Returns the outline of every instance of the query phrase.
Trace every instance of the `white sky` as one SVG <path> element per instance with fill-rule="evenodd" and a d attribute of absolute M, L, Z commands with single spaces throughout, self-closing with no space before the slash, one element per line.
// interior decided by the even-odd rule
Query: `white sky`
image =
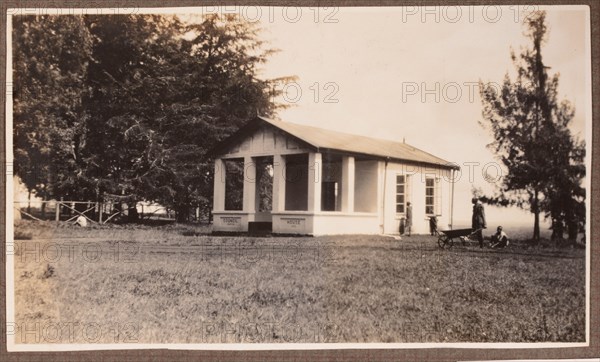
<path fill-rule="evenodd" d="M 500 7 L 462 7 L 392 8 L 361 8 L 321 9 L 302 9 L 262 8 L 261 24 L 264 29 L 263 35 L 273 47 L 281 50 L 264 66 L 263 75 L 269 78 L 290 75 L 298 76 L 297 85 L 288 86 L 288 98 L 295 106 L 278 113 L 282 120 L 368 136 L 402 141 L 463 166 L 463 176 L 457 185 L 455 197 L 455 224 L 469 223 L 471 210 L 471 184 L 464 162 L 480 162 L 474 169 L 473 185 L 488 191 L 492 189 L 482 176 L 482 167 L 489 162 L 494 162 L 494 156 L 486 147 L 492 136 L 479 125 L 482 108 L 476 83 L 480 80 L 500 83 L 506 73 L 514 70 L 510 57 L 511 46 L 518 54 L 521 46 L 529 45 L 523 33 L 522 18 L 531 12 L 531 7 L 504 6 Z M 586 114 L 590 77 L 588 68 L 589 50 L 588 9 L 581 7 L 544 7 L 547 12 L 548 40 L 543 49 L 543 58 L 551 73 L 560 72 L 559 99 L 568 99 L 577 108 L 572 130 L 584 139 L 586 119 L 591 123 L 591 114 Z M 530 213 L 487 207 L 488 221 L 492 226 L 501 223 L 530 225 L 534 221 Z M 257 18 L 257 9 L 245 9 L 243 14 L 249 19 Z M 338 103 L 324 102 L 326 96 L 337 89 L 332 99 Z M 297 89 L 303 93 L 298 97 Z"/>

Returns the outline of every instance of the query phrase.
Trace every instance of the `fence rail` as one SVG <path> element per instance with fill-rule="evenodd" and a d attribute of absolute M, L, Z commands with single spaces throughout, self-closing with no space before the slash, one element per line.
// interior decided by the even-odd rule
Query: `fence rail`
<path fill-rule="evenodd" d="M 52 217 L 48 218 L 49 215 L 53 217 L 54 221 L 58 222 L 65 218 L 63 214 L 67 214 L 65 222 L 75 222 L 81 216 L 85 218 L 88 222 L 99 224 L 105 224 L 121 216 L 126 216 L 130 212 L 130 208 L 123 208 L 120 203 L 104 202 L 72 201 L 59 200 L 35 201 L 14 201 L 14 209 L 18 212 L 20 217 L 27 216 L 25 217 L 40 221 L 47 220 L 52 220 Z M 140 220 L 149 220 L 156 218 L 163 220 L 174 220 L 171 217 L 172 211 L 162 205 L 138 203 L 135 208 L 138 210 L 138 216 Z M 87 205 L 82 208 L 77 205 Z M 40 210 L 34 213 L 33 209 Z M 145 207 L 148 212 L 144 212 Z"/>

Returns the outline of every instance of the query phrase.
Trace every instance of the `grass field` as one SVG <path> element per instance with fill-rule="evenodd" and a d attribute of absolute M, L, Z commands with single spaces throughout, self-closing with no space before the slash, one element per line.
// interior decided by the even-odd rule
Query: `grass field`
<path fill-rule="evenodd" d="M 187 225 L 152 227 L 99 227 L 80 229 L 67 225 L 21 221 L 15 230 L 27 240 L 15 240 L 15 311 L 17 343 L 178 343 L 383 342 L 581 342 L 585 340 L 585 250 L 571 248 L 531 247 L 513 240 L 509 248 L 500 250 L 459 245 L 449 250 L 440 250 L 432 236 L 415 236 L 398 241 L 384 236 L 271 237 L 265 238 L 211 236 L 207 228 Z"/>

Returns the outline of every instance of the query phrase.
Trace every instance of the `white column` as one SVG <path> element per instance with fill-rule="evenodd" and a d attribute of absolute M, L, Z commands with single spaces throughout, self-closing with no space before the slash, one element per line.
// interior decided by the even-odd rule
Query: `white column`
<path fill-rule="evenodd" d="M 225 179 L 226 175 L 225 162 L 221 159 L 215 159 L 214 183 L 213 198 L 213 211 L 223 211 L 225 208 Z"/>
<path fill-rule="evenodd" d="M 354 157 L 350 156 L 346 156 L 342 158 L 342 183 L 341 187 L 342 197 L 342 204 L 341 204 L 343 212 L 354 212 L 354 203 L 355 181 L 355 161 Z"/>
<path fill-rule="evenodd" d="M 317 212 L 321 211 L 321 192 L 322 170 L 322 154 L 315 152 L 310 152 L 308 159 L 308 190 L 307 194 L 308 198 L 308 211 Z"/>
<path fill-rule="evenodd" d="M 377 170 L 377 206 L 378 214 L 380 222 L 380 232 L 385 234 L 386 214 L 386 201 L 385 199 L 387 190 L 386 189 L 387 176 L 386 165 L 386 161 L 378 161 Z"/>
<path fill-rule="evenodd" d="M 285 171 L 286 161 L 284 156 L 278 155 L 274 155 L 273 158 L 273 185 L 272 212 L 280 212 L 285 210 Z"/>
<path fill-rule="evenodd" d="M 244 159 L 244 175 L 243 198 L 243 211 L 247 213 L 252 213 L 256 212 L 256 178 L 256 165 L 251 156 L 246 156 Z"/>

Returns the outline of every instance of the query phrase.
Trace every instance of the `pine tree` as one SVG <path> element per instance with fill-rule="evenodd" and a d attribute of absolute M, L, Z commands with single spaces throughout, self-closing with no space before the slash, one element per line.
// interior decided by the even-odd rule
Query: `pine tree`
<path fill-rule="evenodd" d="M 67 184 L 75 184 L 85 168 L 81 158 L 80 151 L 84 141 L 83 137 L 86 112 L 83 102 L 87 89 L 84 78 L 91 54 L 92 39 L 80 16 L 50 16 L 15 16 L 13 24 L 14 112 L 14 135 L 15 174 L 19 176 L 29 190 L 44 199 L 62 193 L 69 188 Z"/>
<path fill-rule="evenodd" d="M 500 91 L 490 84 L 480 84 L 483 107 L 483 126 L 490 128 L 494 139 L 490 146 L 509 171 L 500 184 L 500 196 L 487 198 L 493 202 L 506 205 L 513 204 L 530 210 L 534 215 L 533 239 L 537 241 L 540 237 L 540 215 L 543 211 L 552 221 L 553 237 L 561 238 L 565 224 L 570 225 L 571 233 L 585 222 L 585 212 L 581 212 L 586 193 L 581 185 L 585 172 L 584 162 L 585 152 L 584 144 L 573 137 L 569 128 L 575 111 L 568 101 L 557 102 L 559 75 L 548 76 L 548 68 L 542 60 L 542 46 L 546 39 L 545 12 L 536 12 L 525 20 L 526 34 L 533 46 L 523 50 L 518 57 L 513 52 L 511 56 L 517 72 L 515 81 L 506 75 Z"/>
<path fill-rule="evenodd" d="M 106 16 L 22 17 L 15 23 L 15 80 L 15 148 L 17 171 L 30 189 L 54 198 L 97 200 L 107 197 L 129 203 L 134 212 L 136 202 L 144 200 L 157 202 L 176 210 L 179 220 L 186 220 L 192 208 L 201 207 L 207 213 L 212 203 L 212 162 L 206 155 L 208 150 L 257 114 L 272 116 L 276 110 L 272 81 L 259 78 L 260 67 L 272 52 L 259 38 L 259 27 L 232 15 L 209 15 L 188 23 L 181 22 L 176 16 L 156 15 L 122 15 Z M 35 166 L 48 168 L 36 173 Z"/>

